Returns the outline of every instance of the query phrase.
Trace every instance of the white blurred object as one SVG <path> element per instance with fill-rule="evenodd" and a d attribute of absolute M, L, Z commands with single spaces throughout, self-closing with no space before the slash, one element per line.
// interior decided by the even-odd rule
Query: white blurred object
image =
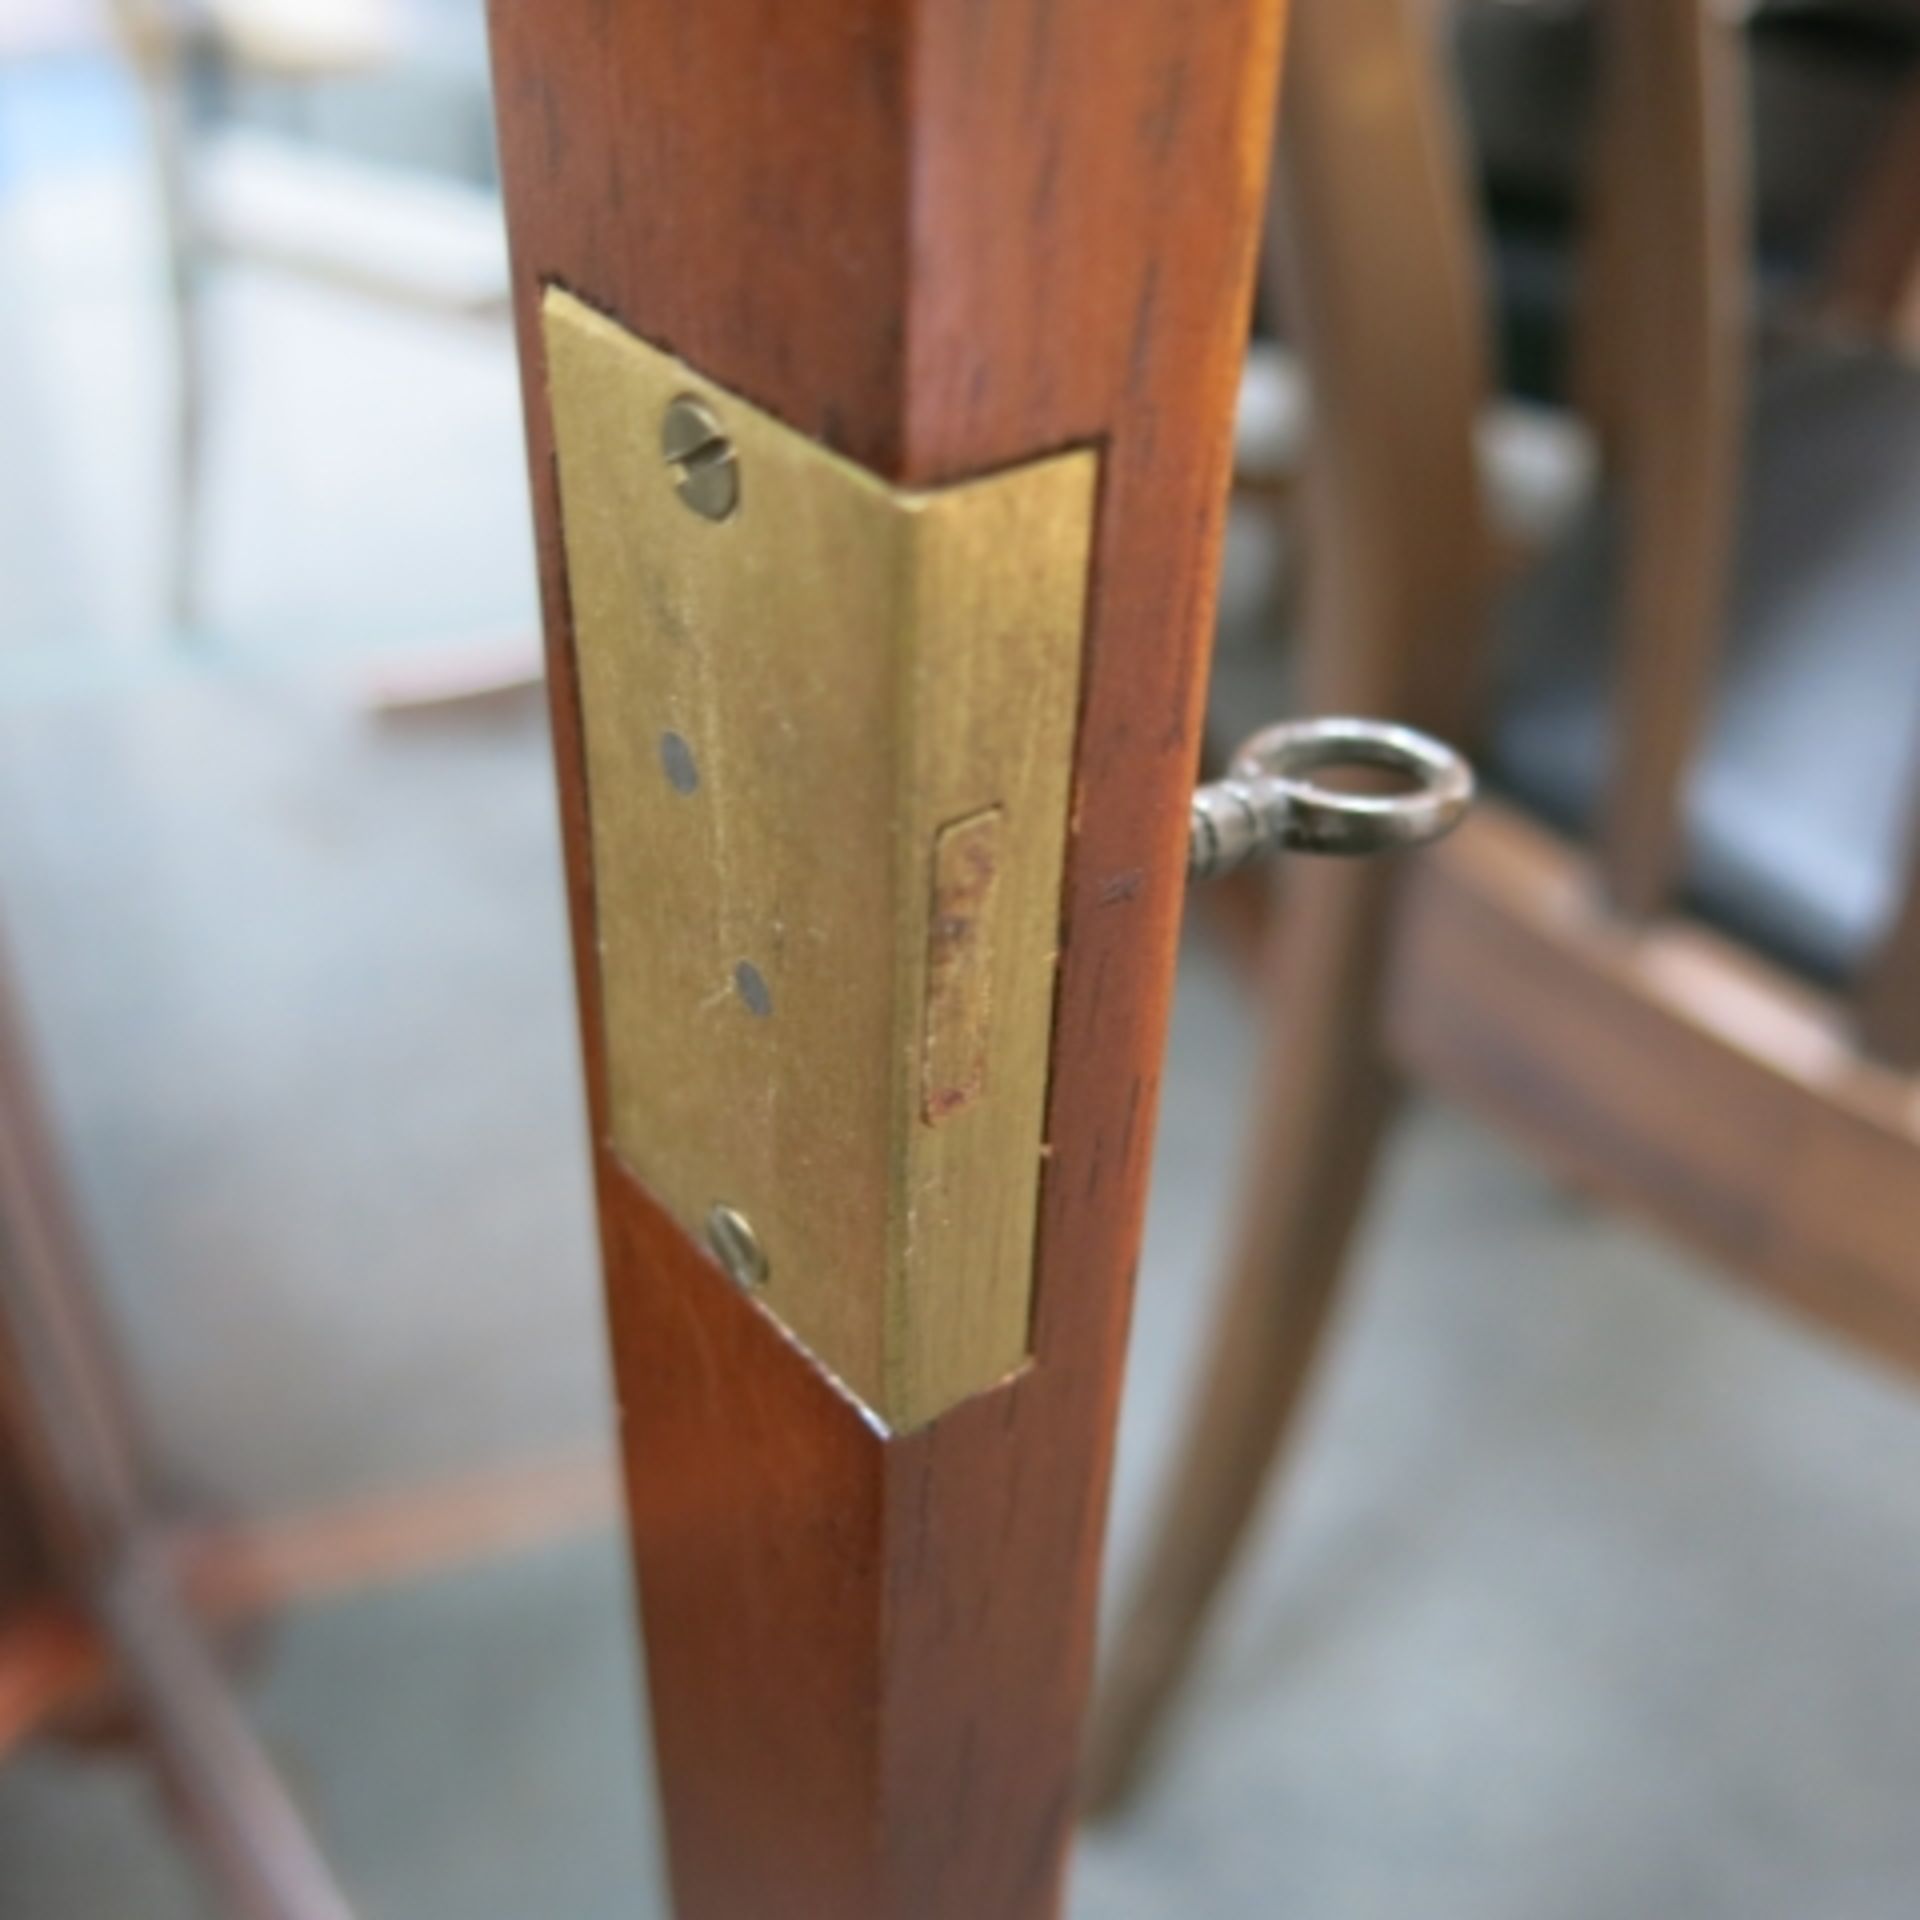
<path fill-rule="evenodd" d="M 8 0 L 0 10 L 0 61 L 62 53 L 78 49 L 99 47 L 109 36 L 102 0 Z"/>
<path fill-rule="evenodd" d="M 1496 532 L 1525 551 L 1540 547 L 1563 531 L 1591 500 L 1598 478 L 1598 453 L 1593 434 L 1581 420 L 1565 410 L 1505 398 L 1490 407 L 1479 421 L 1478 448 L 1490 515 Z"/>
<path fill-rule="evenodd" d="M 1489 510 L 1497 534 L 1523 550 L 1535 548 L 1563 529 L 1592 496 L 1599 467 L 1592 434 L 1578 419 L 1561 410 L 1503 398 L 1488 407 L 1479 426 L 1479 451 Z M 1236 477 L 1254 487 L 1280 491 L 1298 483 L 1311 453 L 1311 397 L 1299 361 L 1287 348 L 1259 341 L 1248 351 L 1236 416 Z"/>
<path fill-rule="evenodd" d="M 349 158 L 268 135 L 230 131 L 208 144 L 198 169 L 198 216 L 203 240 L 213 250 L 380 298 L 457 313 L 489 314 L 505 310 L 510 290 L 502 210 L 496 196 L 482 188 Z"/>
<path fill-rule="evenodd" d="M 151 131 L 154 173 L 168 258 L 176 369 L 176 525 L 173 600 L 176 623 L 187 633 L 197 627 L 196 560 L 209 368 L 203 316 L 204 267 L 214 255 L 240 255 L 372 296 L 461 313 L 502 309 L 506 276 L 497 209 L 479 209 L 462 191 L 316 155 L 275 154 L 268 142 L 220 141 L 217 180 L 213 143 L 206 153 L 190 104 L 190 79 L 206 67 L 234 80 L 313 85 L 375 73 L 400 57 L 405 37 L 399 0 L 105 0 L 114 30 L 142 86 Z"/>
<path fill-rule="evenodd" d="M 1257 340 L 1249 349 L 1242 376 L 1235 423 L 1235 458 L 1237 478 L 1257 484 L 1292 484 L 1304 464 L 1308 433 L 1309 403 L 1305 376 L 1295 354 L 1271 342 Z"/>
<path fill-rule="evenodd" d="M 294 81 L 335 77 L 377 69 L 392 60 L 402 45 L 401 23 L 393 0 L 204 0 L 200 13 L 221 59 L 243 74 Z"/>

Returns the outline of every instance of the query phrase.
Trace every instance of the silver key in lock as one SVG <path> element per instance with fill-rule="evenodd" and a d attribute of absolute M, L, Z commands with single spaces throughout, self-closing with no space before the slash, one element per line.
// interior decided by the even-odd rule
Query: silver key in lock
<path fill-rule="evenodd" d="M 1196 790 L 1191 811 L 1189 878 L 1203 880 L 1231 873 L 1254 859 L 1285 851 L 1360 857 L 1434 841 L 1458 824 L 1474 799 L 1474 777 L 1464 757 L 1416 728 L 1349 717 L 1280 722 L 1251 737 L 1234 756 L 1225 778 Z M 1341 791 L 1313 777 L 1339 767 L 1371 767 L 1397 774 L 1405 784 L 1403 791 L 1376 795 Z"/>

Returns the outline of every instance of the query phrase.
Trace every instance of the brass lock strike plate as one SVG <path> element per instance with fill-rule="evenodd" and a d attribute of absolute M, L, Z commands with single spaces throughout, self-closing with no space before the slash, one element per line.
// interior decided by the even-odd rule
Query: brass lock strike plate
<path fill-rule="evenodd" d="M 638 1179 L 870 1413 L 894 1430 L 913 1428 L 1017 1369 L 1028 1352 L 1052 1006 L 1097 461 L 1080 451 L 932 492 L 892 489 L 555 288 L 545 298 L 544 327 L 584 725 L 594 893 L 614 1149 Z"/>

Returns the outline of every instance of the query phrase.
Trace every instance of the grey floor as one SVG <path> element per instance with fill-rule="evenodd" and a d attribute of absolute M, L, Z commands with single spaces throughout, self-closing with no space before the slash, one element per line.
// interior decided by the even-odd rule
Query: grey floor
<path fill-rule="evenodd" d="M 536 713 L 395 724 L 370 718 L 357 694 L 367 659 L 524 621 L 530 608 L 512 369 L 503 343 L 235 273 L 221 283 L 222 378 L 202 633 L 183 648 L 160 615 L 166 491 L 163 337 L 134 176 L 106 167 L 0 198 L 0 420 L 0 576 L 0 894 L 119 1323 L 176 1486 L 231 1510 L 281 1513 L 477 1465 L 594 1444 L 609 1422 L 590 1255 L 547 767 Z M 1299 1472 L 1237 1589 L 1156 1788 L 1129 1822 L 1082 1847 L 1075 1920 L 1213 1916 L 1904 1920 L 1920 1908 L 1920 1400 L 1754 1306 L 1624 1222 L 1582 1208 L 1463 1114 L 1423 1107 L 1398 1140 Z M 662 1913 L 621 1561 L 611 1539 L 592 1538 L 287 1618 L 267 1646 L 251 1697 L 367 1920 L 583 1920 Z M 1196 943 L 1185 957 L 1122 1444 L 1113 1564 L 1125 1573 L 1207 1309 L 1224 1175 L 1211 1146 L 1242 1088 L 1248 1016 L 1217 960 Z M 145 1783 L 126 1766 L 43 1749 L 0 1772 L 0 1915 L 7 1920 L 172 1920 L 210 1912 Z"/>

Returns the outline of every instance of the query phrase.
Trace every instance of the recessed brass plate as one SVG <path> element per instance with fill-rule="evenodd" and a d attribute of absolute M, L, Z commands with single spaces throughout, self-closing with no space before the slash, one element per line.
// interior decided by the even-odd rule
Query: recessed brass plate
<path fill-rule="evenodd" d="M 614 1149 L 691 1235 L 721 1206 L 750 1223 L 764 1275 L 754 1295 L 869 1411 L 894 1430 L 915 1427 L 1015 1370 L 1027 1356 L 1049 1040 L 1097 462 L 1081 451 L 930 493 L 892 489 L 555 289 L 543 316 L 585 734 L 595 903 Z M 667 413 L 683 401 L 669 447 L 718 425 L 734 464 L 724 490 L 690 505 L 661 445 Z"/>

